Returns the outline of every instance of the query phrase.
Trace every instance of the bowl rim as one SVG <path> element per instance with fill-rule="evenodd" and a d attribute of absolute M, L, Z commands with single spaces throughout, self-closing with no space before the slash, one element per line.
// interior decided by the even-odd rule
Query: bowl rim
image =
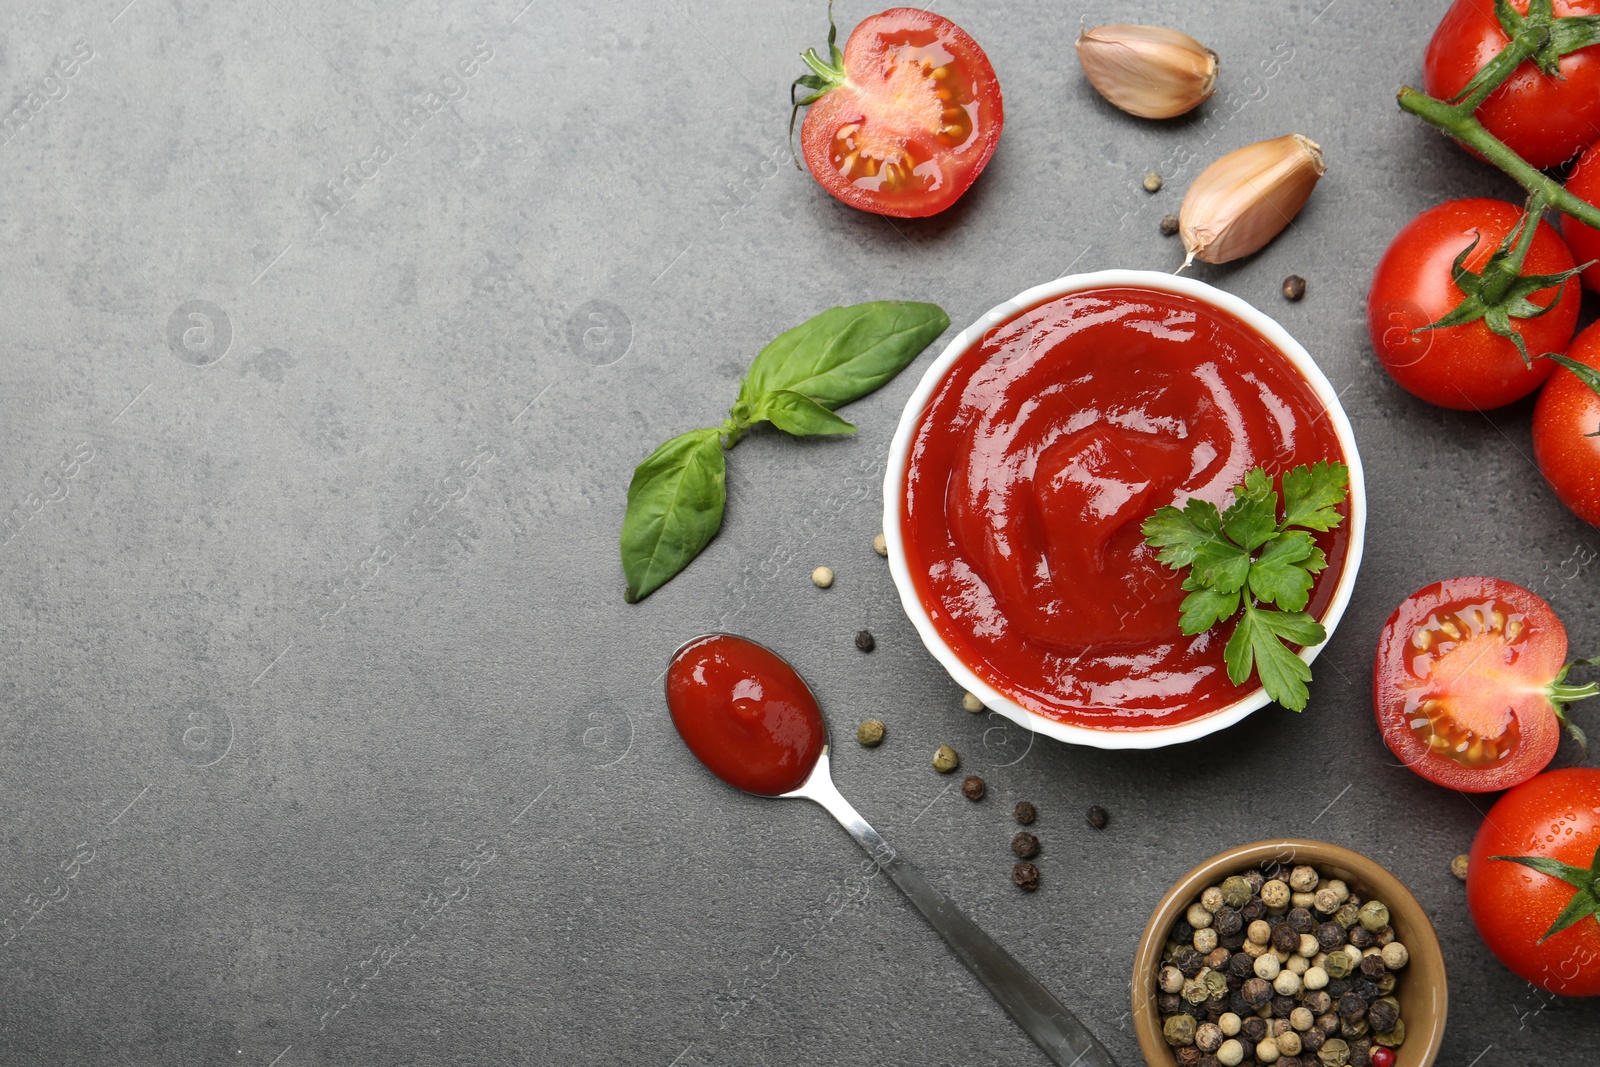
<path fill-rule="evenodd" d="M 1189 297 L 1238 319 L 1261 335 L 1293 365 L 1323 404 L 1341 446 L 1349 472 L 1349 540 L 1344 565 L 1328 607 L 1320 619 L 1330 640 L 1350 601 L 1363 555 L 1367 512 L 1363 469 L 1354 433 L 1333 387 L 1311 356 L 1279 323 L 1242 299 L 1196 279 L 1153 271 L 1116 269 L 1069 275 L 1035 286 L 998 305 L 960 332 L 930 365 L 906 402 L 888 451 L 884 484 L 884 531 L 891 574 L 904 609 L 928 650 L 952 678 L 981 700 L 984 706 L 1031 730 L 1064 742 L 1111 750 L 1156 748 L 1195 740 L 1235 724 L 1270 701 L 1260 686 L 1209 714 L 1178 724 L 1137 728 L 1101 729 L 1060 722 L 1024 707 L 986 682 L 947 645 L 918 597 L 907 564 L 900 523 L 903 487 L 915 431 L 934 393 L 952 366 L 989 332 L 1032 307 L 1064 295 L 1102 288 L 1143 288 Z M 1326 641 L 1298 653 L 1309 665 L 1325 646 Z"/>
<path fill-rule="evenodd" d="M 1301 838 L 1272 838 L 1236 846 L 1208 858 L 1179 878 L 1155 906 L 1140 937 L 1130 978 L 1131 1007 L 1137 1039 L 1147 1066 L 1158 1067 L 1172 1063 L 1171 1051 L 1163 1039 L 1154 997 L 1156 972 L 1165 942 L 1165 932 L 1206 885 L 1221 877 L 1260 865 L 1264 861 L 1294 862 L 1301 859 L 1313 865 L 1342 868 L 1355 872 L 1364 894 L 1382 899 L 1407 927 L 1403 941 L 1412 957 L 1407 972 L 1421 959 L 1425 968 L 1436 969 L 1441 979 L 1431 987 L 1433 1002 L 1432 1024 L 1425 1032 L 1407 1019 L 1406 1040 L 1396 1067 L 1432 1067 L 1441 1048 L 1448 1015 L 1448 974 L 1442 947 L 1426 910 L 1400 879 L 1376 860 L 1337 844 Z M 1416 997 L 1415 991 L 1407 990 L 1406 998 Z"/>

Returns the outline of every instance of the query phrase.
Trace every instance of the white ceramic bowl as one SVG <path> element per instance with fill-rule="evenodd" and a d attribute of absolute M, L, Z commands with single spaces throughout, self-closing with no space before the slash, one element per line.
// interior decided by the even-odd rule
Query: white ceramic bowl
<path fill-rule="evenodd" d="M 987 707 L 1036 732 L 1061 740 L 1106 749 L 1149 749 L 1194 740 L 1230 726 L 1270 701 L 1259 686 L 1239 699 L 1204 716 L 1173 725 L 1132 729 L 1095 729 L 1060 722 L 1026 709 L 988 684 L 949 647 L 935 627 L 912 582 L 901 534 L 901 513 L 911 442 L 929 401 L 951 367 L 986 334 L 1026 310 L 1065 294 L 1100 288 L 1141 288 L 1177 294 L 1208 304 L 1246 324 L 1279 350 L 1306 380 L 1325 407 L 1350 469 L 1348 548 L 1333 596 L 1321 619 L 1330 639 L 1350 600 L 1363 552 L 1366 508 L 1362 467 L 1352 429 L 1334 390 L 1308 352 L 1277 322 L 1241 299 L 1197 280 L 1158 272 L 1115 270 L 1066 276 L 1028 290 L 998 306 L 961 332 L 932 364 L 907 402 L 889 451 L 884 488 L 885 505 L 884 528 L 891 572 L 905 610 L 928 649 L 958 684 L 979 697 Z M 1324 645 L 1303 649 L 1300 657 L 1310 664 Z"/>

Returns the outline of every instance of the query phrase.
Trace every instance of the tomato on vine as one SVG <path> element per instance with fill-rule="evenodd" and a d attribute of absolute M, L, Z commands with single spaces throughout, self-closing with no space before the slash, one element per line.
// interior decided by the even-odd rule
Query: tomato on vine
<path fill-rule="evenodd" d="M 1561 220 L 1562 235 L 1576 260 L 1589 263 L 1582 275 L 1583 285 L 1592 290 L 1600 290 L 1600 231 L 1568 216 Z M 1569 176 L 1565 186 L 1568 191 L 1588 203 L 1600 206 L 1600 140 L 1583 153 Z"/>
<path fill-rule="evenodd" d="M 1374 712 L 1386 745 L 1414 772 L 1435 783 L 1470 792 L 1496 791 L 1524 782 L 1545 768 L 1557 752 L 1562 726 L 1583 744 L 1583 733 L 1566 717 L 1565 704 L 1600 694 L 1600 684 L 1574 685 L 1565 680 L 1573 667 L 1596 665 L 1595 659 L 1566 663 L 1567 631 L 1549 604 L 1526 588 L 1495 578 L 1463 577 L 1427 585 L 1403 601 L 1382 629 L 1375 657 L 1373 685 Z"/>
<path fill-rule="evenodd" d="M 1425 53 L 1424 86 L 1430 95 L 1448 101 L 1469 88 L 1475 77 L 1511 45 L 1518 29 L 1533 26 L 1527 40 L 1527 58 L 1520 58 L 1503 82 L 1477 107 L 1476 115 L 1485 128 L 1535 168 L 1547 168 L 1564 163 L 1595 140 L 1600 126 L 1600 51 L 1585 24 L 1561 22 L 1566 17 L 1600 15 L 1599 0 L 1511 0 L 1505 21 L 1494 0 L 1456 0 L 1438 25 Z"/>
<path fill-rule="evenodd" d="M 1551 993 L 1569 996 L 1600 996 L 1600 804 L 1600 768 L 1572 768 L 1545 773 L 1511 790 L 1492 807 L 1474 839 L 1467 868 L 1467 900 L 1475 925 L 1490 951 L 1518 976 Z"/>
<path fill-rule="evenodd" d="M 1383 367 L 1400 386 L 1429 403 L 1460 410 L 1489 409 L 1510 403 L 1536 390 L 1555 370 L 1551 360 L 1531 358 L 1548 352 L 1564 352 L 1576 326 L 1581 298 L 1579 285 L 1565 285 L 1575 272 L 1572 256 L 1553 227 L 1542 221 L 1531 227 L 1525 220 L 1539 216 L 1537 208 L 1526 215 L 1505 201 L 1477 198 L 1446 202 L 1421 213 L 1399 232 L 1376 267 L 1367 302 L 1368 327 L 1374 350 Z"/>
<path fill-rule="evenodd" d="M 858 23 L 842 51 L 837 46 L 830 1 L 829 60 L 808 49 L 801 57 L 812 72 L 797 78 L 792 90 L 809 89 L 811 94 L 795 102 L 795 110 L 810 105 L 802 126 L 801 147 L 809 170 L 823 188 L 848 205 L 883 215 L 905 217 L 930 216 L 950 206 L 972 185 L 995 151 L 1004 123 L 1001 88 L 986 54 L 972 37 L 950 20 L 922 9 L 892 8 Z"/>
<path fill-rule="evenodd" d="M 1533 445 L 1535 462 L 1560 501 L 1583 520 L 1600 527 L 1600 400 L 1591 383 L 1580 379 L 1564 361 L 1562 371 L 1558 371 L 1544 387 L 1533 412 Z M 1600 375 L 1600 323 L 1583 330 L 1567 350 L 1567 359 L 1591 369 L 1593 374 Z"/>

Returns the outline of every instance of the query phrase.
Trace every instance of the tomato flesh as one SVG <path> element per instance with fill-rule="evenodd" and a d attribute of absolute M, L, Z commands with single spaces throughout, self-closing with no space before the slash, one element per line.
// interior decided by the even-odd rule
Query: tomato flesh
<path fill-rule="evenodd" d="M 846 80 L 810 106 L 802 127 L 801 144 L 810 171 L 829 193 L 851 206 L 899 218 L 932 215 L 951 205 L 971 185 L 995 151 L 1003 125 L 1003 105 L 999 84 L 984 52 L 972 38 L 948 19 L 918 9 L 891 9 L 859 23 L 843 49 Z"/>
<path fill-rule="evenodd" d="M 1562 504 L 1585 521 L 1600 527 L 1600 436 L 1586 436 L 1600 430 L 1600 398 L 1573 374 L 1562 368 L 1546 384 L 1534 409 L 1533 426 L 1534 460 Z M 1600 371 L 1600 323 L 1589 327 L 1574 340 L 1566 355 Z"/>
<path fill-rule="evenodd" d="M 1500 200 L 1477 198 L 1445 202 L 1418 215 L 1400 231 L 1376 267 L 1368 297 L 1368 326 L 1374 350 L 1385 370 L 1404 389 L 1428 403 L 1459 410 L 1486 410 L 1506 405 L 1533 392 L 1552 374 L 1554 363 L 1536 358 L 1529 367 L 1512 341 L 1492 333 L 1483 320 L 1432 330 L 1420 329 L 1446 316 L 1465 296 L 1453 280 L 1452 267 L 1457 255 L 1477 241 L 1463 266 L 1479 274 L 1500 242 L 1521 221 L 1521 208 Z M 1576 327 L 1581 301 L 1581 287 L 1569 282 L 1557 300 L 1555 287 L 1535 293 L 1529 300 L 1540 306 L 1556 305 L 1546 315 L 1511 319 L 1512 328 L 1521 334 L 1531 355 L 1549 351 L 1564 352 Z M 1570 253 L 1553 226 L 1540 221 L 1521 269 L 1524 276 L 1558 274 L 1575 266 Z"/>
<path fill-rule="evenodd" d="M 1577 263 L 1591 263 L 1582 274 L 1583 285 L 1590 289 L 1600 291 L 1600 261 L 1600 240 L 1600 230 L 1588 226 L 1564 214 L 1560 219 L 1562 235 Z M 1596 142 L 1580 158 L 1566 182 L 1566 190 L 1595 206 L 1600 206 L 1600 141 Z"/>
<path fill-rule="evenodd" d="M 1374 711 L 1386 744 L 1407 766 L 1430 781 L 1471 792 L 1500 790 L 1530 778 L 1549 763 L 1559 744 L 1559 724 L 1546 689 L 1562 670 L 1567 650 L 1566 630 L 1547 603 L 1527 589 L 1498 579 L 1470 577 L 1435 583 L 1414 593 L 1391 615 L 1380 636 L 1374 672 Z"/>
<path fill-rule="evenodd" d="M 1600 124 L 1600 48 L 1590 46 L 1560 58 L 1560 78 L 1550 78 L 1529 61 L 1522 64 L 1476 111 L 1483 126 L 1538 169 L 1561 165 L 1595 140 Z M 1475 74 L 1510 42 L 1495 15 L 1493 0 L 1456 0 L 1439 24 L 1427 48 L 1424 63 L 1424 85 L 1428 93 L 1446 101 L 1457 94 Z M 1557 17 L 1600 15 L 1600 0 L 1554 0 L 1553 11 Z M 1527 15 L 1529 0 L 1511 0 L 1518 13 Z"/>

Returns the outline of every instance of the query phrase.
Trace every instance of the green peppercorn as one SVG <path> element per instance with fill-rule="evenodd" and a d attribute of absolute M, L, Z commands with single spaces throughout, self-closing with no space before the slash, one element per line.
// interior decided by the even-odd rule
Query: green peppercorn
<path fill-rule="evenodd" d="M 1334 915 L 1334 920 L 1341 927 L 1347 930 L 1359 923 L 1359 906 L 1348 902 L 1340 906 Z"/>
<path fill-rule="evenodd" d="M 1354 962 L 1348 954 L 1342 951 L 1329 952 L 1323 968 L 1331 979 L 1346 979 L 1354 969 Z"/>
<path fill-rule="evenodd" d="M 858 727 L 857 736 L 858 743 L 865 747 L 876 747 L 884 740 L 886 729 L 885 724 L 880 720 L 871 719 L 863 721 Z"/>
<path fill-rule="evenodd" d="M 1229 991 L 1226 975 L 1219 971 L 1211 970 L 1204 973 L 1204 984 L 1207 991 L 1210 995 L 1209 999 L 1226 996 Z"/>
<path fill-rule="evenodd" d="M 1158 192 L 1163 186 L 1164 182 L 1162 177 L 1158 172 L 1150 171 L 1145 175 L 1142 183 L 1143 187 L 1147 192 L 1152 193 Z"/>
<path fill-rule="evenodd" d="M 1396 976 L 1391 973 L 1387 973 L 1377 979 L 1375 984 L 1380 995 L 1387 995 L 1393 992 L 1397 982 Z"/>
<path fill-rule="evenodd" d="M 933 758 L 933 765 L 935 770 L 942 774 L 951 772 L 959 766 L 959 756 L 953 748 L 947 745 L 940 745 Z"/>
<path fill-rule="evenodd" d="M 1392 1031 L 1375 1033 L 1373 1037 L 1374 1044 L 1392 1048 L 1401 1046 L 1405 1039 L 1405 1024 L 1403 1019 L 1396 1019 Z"/>
<path fill-rule="evenodd" d="M 1238 909 L 1247 904 L 1253 894 L 1250 884 L 1243 876 L 1235 875 L 1229 877 L 1222 882 L 1220 887 L 1224 903 L 1231 908 Z"/>
<path fill-rule="evenodd" d="M 1169 1017 L 1164 1021 L 1163 1034 L 1168 1045 L 1175 1048 L 1193 1045 L 1196 1034 L 1197 1025 L 1194 1018 L 1186 1014 L 1180 1014 Z"/>
<path fill-rule="evenodd" d="M 1368 1011 L 1367 1020 L 1374 1032 L 1378 1034 L 1384 1034 L 1392 1031 L 1400 1017 L 1398 1002 L 1391 997 L 1377 1000 Z"/>
<path fill-rule="evenodd" d="M 1390 918 L 1389 910 L 1381 901 L 1370 901 L 1360 907 L 1360 926 L 1370 933 L 1375 934 L 1389 924 Z"/>
<path fill-rule="evenodd" d="M 1342 1039 L 1334 1038 L 1324 1042 L 1317 1054 L 1319 1061 L 1326 1067 L 1345 1067 L 1349 1061 L 1349 1045 Z"/>

